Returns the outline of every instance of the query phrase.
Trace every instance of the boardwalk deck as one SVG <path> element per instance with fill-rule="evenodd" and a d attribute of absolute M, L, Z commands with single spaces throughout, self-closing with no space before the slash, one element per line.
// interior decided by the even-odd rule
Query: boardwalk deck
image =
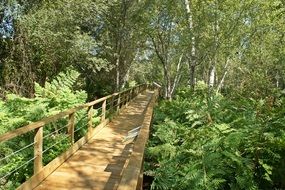
<path fill-rule="evenodd" d="M 144 94 L 140 95 L 132 102 L 128 105 L 127 109 L 123 109 L 120 114 L 116 117 L 87 143 L 73 155 L 55 171 L 42 182 L 35 190 L 98 190 L 115 190 L 120 182 L 123 170 L 127 163 L 133 147 L 133 143 L 123 141 L 129 130 L 141 125 L 143 121 L 147 108 L 154 93 L 148 91 Z"/>

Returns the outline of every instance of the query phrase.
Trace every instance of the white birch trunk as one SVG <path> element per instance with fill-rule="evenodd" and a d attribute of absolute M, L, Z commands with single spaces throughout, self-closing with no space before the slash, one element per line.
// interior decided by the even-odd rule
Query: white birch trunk
<path fill-rule="evenodd" d="M 186 10 L 188 16 L 188 20 L 189 28 L 190 29 L 192 33 L 191 40 L 191 57 L 189 65 L 189 82 L 192 87 L 194 87 L 195 83 L 195 75 L 196 57 L 196 41 L 194 33 L 194 26 L 192 10 L 191 1 L 189 0 L 185 0 L 185 4 Z"/>
<path fill-rule="evenodd" d="M 214 87 L 215 81 L 215 76 L 216 72 L 215 63 L 214 63 L 210 70 L 209 77 L 209 87 L 212 88 Z"/>
<path fill-rule="evenodd" d="M 119 91 L 120 89 L 120 72 L 119 68 L 120 64 L 119 66 L 120 59 L 119 54 L 116 61 L 116 91 Z"/>
<path fill-rule="evenodd" d="M 223 87 L 225 78 L 228 72 L 229 63 L 229 59 L 227 59 L 226 64 L 224 68 L 224 73 L 222 77 L 221 81 L 220 81 L 216 91 L 216 93 L 220 92 L 221 88 Z"/>
<path fill-rule="evenodd" d="M 124 89 L 126 85 L 129 80 L 131 67 L 132 66 L 128 67 L 128 69 L 123 79 L 123 83 L 122 88 Z"/>
<path fill-rule="evenodd" d="M 179 61 L 177 65 L 176 72 L 176 73 L 172 87 L 170 94 L 171 98 L 172 97 L 177 87 L 181 77 L 181 67 L 182 63 L 183 53 L 182 53 L 179 59 Z"/>

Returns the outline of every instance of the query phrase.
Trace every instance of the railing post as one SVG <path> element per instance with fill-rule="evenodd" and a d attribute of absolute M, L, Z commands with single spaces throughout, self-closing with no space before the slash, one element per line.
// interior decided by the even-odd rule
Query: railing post
<path fill-rule="evenodd" d="M 131 93 L 131 100 L 135 99 L 134 98 L 134 96 L 135 88 L 132 88 Z"/>
<path fill-rule="evenodd" d="M 126 108 L 127 105 L 128 95 L 127 90 L 124 94 L 124 102 Z"/>
<path fill-rule="evenodd" d="M 136 96 L 139 94 L 139 87 L 136 87 L 135 97 Z"/>
<path fill-rule="evenodd" d="M 124 109 L 126 101 L 126 95 L 124 91 L 122 94 L 122 106 Z"/>
<path fill-rule="evenodd" d="M 104 100 L 102 104 L 102 111 L 101 122 L 103 122 L 105 120 L 106 116 L 106 101 L 108 100 Z"/>
<path fill-rule="evenodd" d="M 71 113 L 73 114 L 69 114 L 69 118 L 68 123 L 69 121 L 68 126 L 68 133 L 70 136 L 71 140 L 71 144 L 74 144 L 74 132 L 75 118 L 75 113 Z"/>
<path fill-rule="evenodd" d="M 114 103 L 115 95 L 112 95 L 110 105 L 110 110 L 111 116 L 113 114 L 114 110 Z"/>
<path fill-rule="evenodd" d="M 42 170 L 43 166 L 42 160 L 43 144 L 43 126 L 36 129 L 35 128 L 34 145 L 34 158 L 35 156 L 34 163 L 34 174 L 36 174 L 40 172 Z"/>
<path fill-rule="evenodd" d="M 120 108 L 121 96 L 121 94 L 118 94 L 117 106 L 116 111 L 118 112 Z"/>
<path fill-rule="evenodd" d="M 133 87 L 130 91 L 129 96 L 129 101 L 132 101 L 133 97 Z"/>
<path fill-rule="evenodd" d="M 132 99 L 133 89 L 131 89 L 129 95 L 129 101 L 133 100 Z"/>
<path fill-rule="evenodd" d="M 140 172 L 137 184 L 136 190 L 143 190 L 143 175 L 144 161 L 144 157 L 145 157 L 143 153 L 142 165 L 141 163 L 141 165 Z"/>
<path fill-rule="evenodd" d="M 89 106 L 91 107 L 88 107 L 88 132 L 86 132 L 90 135 L 92 133 L 93 127 L 93 121 L 92 123 L 93 115 L 93 106 Z"/>
<path fill-rule="evenodd" d="M 127 107 L 129 103 L 129 99 L 130 91 L 129 89 L 126 93 L 126 105 Z"/>

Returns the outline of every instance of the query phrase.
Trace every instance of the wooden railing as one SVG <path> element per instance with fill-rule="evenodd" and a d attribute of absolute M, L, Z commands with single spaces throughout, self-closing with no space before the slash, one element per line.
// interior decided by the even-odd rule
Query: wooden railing
<path fill-rule="evenodd" d="M 14 130 L 6 133 L 0 136 L 0 143 L 10 140 L 24 134 L 34 131 L 34 156 L 33 160 L 34 166 L 34 173 L 32 177 L 17 189 L 22 189 L 29 190 L 34 188 L 60 165 L 66 160 L 82 146 L 94 135 L 111 120 L 107 115 L 107 111 L 114 114 L 118 113 L 120 109 L 124 107 L 134 98 L 140 93 L 147 89 L 147 84 L 143 84 L 127 90 L 107 96 L 85 104 L 67 110 L 59 113 L 55 115 L 45 118 L 39 121 Z M 70 138 L 71 146 L 68 150 L 53 160 L 45 166 L 43 164 L 43 133 L 44 127 L 48 124 L 55 122 L 65 117 L 68 117 L 67 131 Z M 87 108 L 87 117 L 88 121 L 87 128 L 87 132 L 85 136 L 75 142 L 75 136 L 74 138 L 75 128 L 75 114 L 79 111 Z M 94 106 L 101 109 L 100 122 L 95 128 L 92 121 L 93 116 Z"/>
<path fill-rule="evenodd" d="M 143 171 L 144 157 L 144 153 L 147 142 L 149 138 L 150 129 L 152 122 L 153 115 L 154 105 L 156 102 L 159 95 L 160 87 L 153 86 L 154 94 L 145 113 L 144 119 L 139 133 L 134 142 L 133 149 L 131 154 L 125 167 L 123 172 L 122 173 L 122 177 L 117 190 L 143 190 Z"/>

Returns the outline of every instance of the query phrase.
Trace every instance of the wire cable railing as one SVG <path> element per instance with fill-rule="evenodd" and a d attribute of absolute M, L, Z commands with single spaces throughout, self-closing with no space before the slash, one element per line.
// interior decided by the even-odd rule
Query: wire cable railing
<path fill-rule="evenodd" d="M 57 129 L 54 131 L 44 136 L 43 135 L 43 139 L 45 139 L 54 135 L 55 134 L 56 134 L 60 131 L 65 128 L 67 128 L 67 127 L 69 124 L 65 125 L 64 126 L 59 128 L 60 129 Z"/>
<path fill-rule="evenodd" d="M 96 126 L 101 124 L 105 125 L 111 120 L 108 118 L 113 112 L 113 111 L 117 113 L 123 105 L 125 105 L 141 92 L 148 87 L 145 85 L 140 85 L 131 89 L 101 98 L 93 101 L 67 110 L 43 119 L 39 121 L 6 133 L 0 136 L 0 143 L 10 140 L 14 138 L 32 131 L 34 131 L 34 142 L 31 143 L 11 153 L 0 159 L 0 163 L 14 156 L 31 147 L 34 147 L 34 157 L 23 163 L 19 163 L 19 165 L 7 173 L 0 177 L 0 189 L 1 187 L 1 182 L 9 181 L 9 176 L 18 171 L 26 165 L 33 162 L 33 166 L 34 174 L 38 174 L 45 171 L 51 172 L 61 164 L 68 158 L 68 155 L 72 155 L 76 151 L 85 143 L 90 139 L 96 130 Z M 64 155 L 63 159 L 57 159 L 57 162 L 50 165 L 48 164 L 44 166 L 43 161 L 43 155 L 53 148 L 61 143 L 69 138 L 70 138 L 69 144 L 70 150 Z M 44 134 L 44 129 L 46 125 L 56 122 L 64 118 L 69 122 L 47 134 Z M 57 133 L 65 136 L 57 142 L 46 148 L 44 148 L 44 139 L 45 141 Z M 74 142 L 74 134 L 84 128 L 86 128 L 87 132 L 82 138 Z M 79 113 L 85 115 L 79 119 L 76 118 L 78 111 L 87 109 L 85 113 Z M 44 175 L 39 175 L 37 179 L 39 182 L 44 179 Z M 93 122 L 95 118 L 99 118 L 98 122 Z M 32 187 L 33 188 L 38 184 L 33 182 Z M 74 149 L 70 145 L 73 145 L 78 142 Z M 93 107 L 98 104 L 98 109 Z M 86 123 L 81 123 L 85 119 L 86 119 Z M 66 132 L 60 132 L 66 128 Z M 80 124 L 78 128 L 78 123 Z"/>
<path fill-rule="evenodd" d="M 11 157 L 16 155 L 22 151 L 34 145 L 36 143 L 34 142 L 32 143 L 31 143 L 27 145 L 16 151 L 15 151 L 8 155 L 3 158 L 0 159 L 0 163 L 4 161 L 5 160 L 6 160 Z"/>
<path fill-rule="evenodd" d="M 36 157 L 33 157 L 33 158 L 27 161 L 16 168 L 11 171 L 5 175 L 1 177 L 0 176 L 0 181 L 2 180 L 6 180 L 4 179 L 20 169 L 21 168 L 28 164 L 34 160 L 35 160 Z"/>
<path fill-rule="evenodd" d="M 65 137 L 61 139 L 57 142 L 55 143 L 51 146 L 42 151 L 42 153 L 44 153 L 50 150 L 57 145 L 65 140 L 69 138 L 70 137 L 66 135 Z"/>

